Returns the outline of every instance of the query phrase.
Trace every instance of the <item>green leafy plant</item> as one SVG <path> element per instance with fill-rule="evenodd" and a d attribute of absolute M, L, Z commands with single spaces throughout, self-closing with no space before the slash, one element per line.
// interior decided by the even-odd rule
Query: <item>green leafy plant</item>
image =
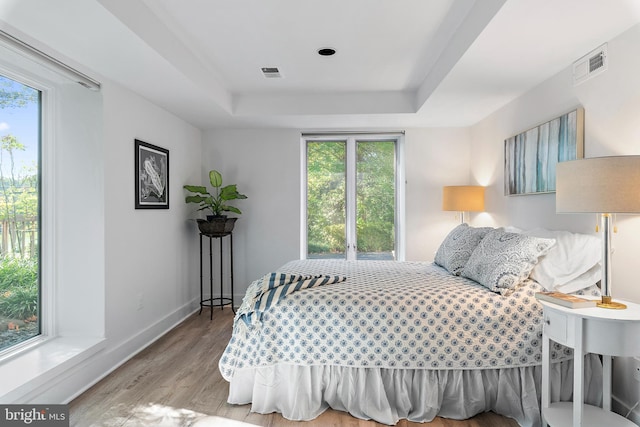
<path fill-rule="evenodd" d="M 236 183 L 222 187 L 223 181 L 220 172 L 212 169 L 209 173 L 210 184 L 215 189 L 212 195 L 205 186 L 189 185 L 185 185 L 182 187 L 193 194 L 185 197 L 185 203 L 194 203 L 200 206 L 199 210 L 209 210 L 215 216 L 222 216 L 224 212 L 232 212 L 238 214 L 242 213 L 238 208 L 227 204 L 228 200 L 245 199 L 248 197 L 238 192 Z"/>
<path fill-rule="evenodd" d="M 38 305 L 38 273 L 37 262 L 27 259 L 21 259 L 6 257 L 0 258 L 0 316 L 18 319 L 26 319 L 37 315 Z"/>
<path fill-rule="evenodd" d="M 15 288 L 11 290 L 0 293 L 0 314 L 8 318 L 23 319 L 27 319 L 33 316 L 37 315 L 38 303 L 38 295 L 37 286 L 33 285 L 22 288 Z"/>

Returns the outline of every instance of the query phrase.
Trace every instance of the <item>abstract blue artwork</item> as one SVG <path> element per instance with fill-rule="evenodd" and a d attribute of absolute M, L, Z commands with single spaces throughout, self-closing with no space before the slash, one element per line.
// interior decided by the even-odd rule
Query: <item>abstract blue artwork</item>
<path fill-rule="evenodd" d="M 584 158 L 584 109 L 579 108 L 561 116 L 511 137 L 505 140 L 504 153 L 504 189 L 505 195 L 517 195 L 555 192 L 556 186 L 556 164 L 559 162 Z"/>

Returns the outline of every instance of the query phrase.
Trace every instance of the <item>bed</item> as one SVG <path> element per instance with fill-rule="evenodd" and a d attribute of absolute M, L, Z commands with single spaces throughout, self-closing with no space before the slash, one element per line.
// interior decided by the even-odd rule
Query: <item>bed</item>
<path fill-rule="evenodd" d="M 251 404 L 252 411 L 260 413 L 280 412 L 286 418 L 293 420 L 311 420 L 329 408 L 348 412 L 356 417 L 392 425 L 401 419 L 419 422 L 429 422 L 436 416 L 463 420 L 488 410 L 516 419 L 521 426 L 540 426 L 542 308 L 533 295 L 546 287 L 530 277 L 532 269 L 559 239 L 535 237 L 502 229 L 476 229 L 464 225 L 453 230 L 441 245 L 435 263 L 421 262 L 316 260 L 292 261 L 251 284 L 234 321 L 233 335 L 219 362 L 220 373 L 230 383 L 228 402 L 234 404 Z M 570 349 L 555 344 L 552 353 L 552 400 L 571 400 L 572 354 Z M 598 356 L 589 355 L 585 357 L 586 401 L 595 404 L 601 401 L 602 368 Z M 504 237 L 534 241 L 538 255 L 529 257 L 528 266 L 523 273 L 510 264 L 525 252 L 520 245 L 501 252 L 504 242 L 489 242 L 497 230 Z M 485 275 L 496 274 L 489 266 L 501 262 L 502 275 L 487 286 Z M 597 295 L 597 287 L 583 285 L 576 293 Z M 568 285 L 575 286 L 575 278 L 585 276 L 572 272 Z M 282 277 L 280 287 L 274 277 Z"/>

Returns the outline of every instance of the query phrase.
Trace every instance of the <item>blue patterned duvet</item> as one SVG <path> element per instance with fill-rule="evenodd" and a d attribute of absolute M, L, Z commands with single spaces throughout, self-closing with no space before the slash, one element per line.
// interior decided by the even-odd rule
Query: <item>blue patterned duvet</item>
<path fill-rule="evenodd" d="M 509 296 L 499 295 L 468 279 L 452 275 L 435 264 L 418 262 L 317 260 L 291 261 L 277 271 L 300 274 L 345 275 L 347 281 L 301 290 L 288 295 L 263 313 L 260 326 L 249 330 L 236 316 L 233 335 L 220 360 L 219 367 L 224 378 L 230 382 L 236 370 L 279 364 L 302 365 L 326 365 L 414 369 L 488 369 L 541 365 L 542 308 L 533 295 L 542 289 L 535 281 L 527 280 Z M 563 360 L 571 356 L 571 350 L 555 345 L 551 360 Z"/>

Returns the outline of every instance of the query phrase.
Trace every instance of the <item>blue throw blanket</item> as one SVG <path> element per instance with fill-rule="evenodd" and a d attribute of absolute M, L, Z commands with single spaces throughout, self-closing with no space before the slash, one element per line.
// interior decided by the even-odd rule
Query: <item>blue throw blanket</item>
<path fill-rule="evenodd" d="M 241 320 L 248 329 L 252 329 L 260 325 L 262 318 L 262 314 L 272 306 L 278 303 L 288 295 L 294 292 L 312 287 L 341 282 L 346 280 L 346 276 L 308 275 L 292 274 L 284 273 L 274 272 L 266 275 L 252 283 L 247 291 L 246 295 L 241 306 L 236 315 L 236 325 L 238 324 L 237 320 Z"/>

